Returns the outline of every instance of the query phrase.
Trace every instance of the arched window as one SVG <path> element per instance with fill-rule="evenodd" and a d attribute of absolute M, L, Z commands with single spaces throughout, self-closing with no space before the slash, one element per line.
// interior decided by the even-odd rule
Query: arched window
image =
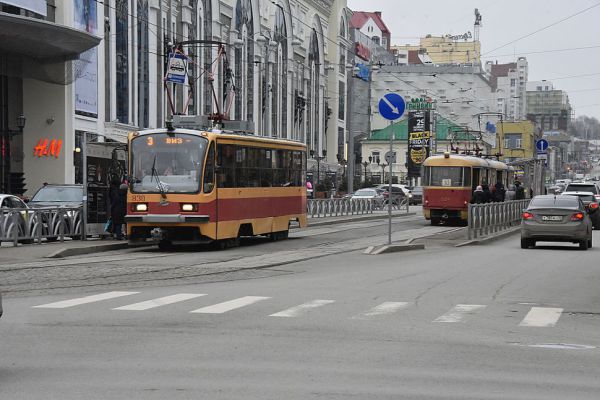
<path fill-rule="evenodd" d="M 340 29 L 339 36 L 346 38 L 347 36 L 346 21 L 344 17 L 345 16 L 342 16 L 340 22 Z"/>
<path fill-rule="evenodd" d="M 272 83 L 271 99 L 272 121 L 272 136 L 276 137 L 287 138 L 287 93 L 288 89 L 287 78 L 287 57 L 288 45 L 287 30 L 283 10 L 281 6 L 277 6 L 275 16 L 275 24 L 273 32 L 273 39 L 275 46 L 273 50 L 273 56 Z"/>
<path fill-rule="evenodd" d="M 237 0 L 235 12 L 235 29 L 238 33 L 238 43 L 235 47 L 234 55 L 235 59 L 235 100 L 234 119 L 253 121 L 254 65 L 254 54 L 253 35 L 254 37 L 252 6 L 251 0 Z"/>
<path fill-rule="evenodd" d="M 307 144 L 308 148 L 314 150 L 318 148 L 319 126 L 319 117 L 320 103 L 319 99 L 320 85 L 320 75 L 319 70 L 321 62 L 320 57 L 318 36 L 316 30 L 313 28 L 310 39 L 308 55 L 308 71 L 307 94 Z"/>

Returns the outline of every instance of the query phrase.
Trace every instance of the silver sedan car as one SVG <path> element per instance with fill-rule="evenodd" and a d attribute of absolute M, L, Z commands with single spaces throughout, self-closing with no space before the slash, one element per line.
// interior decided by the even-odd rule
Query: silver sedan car
<path fill-rule="evenodd" d="M 579 243 L 580 249 L 586 250 L 592 246 L 592 223 L 584 205 L 579 197 L 573 196 L 539 195 L 533 198 L 528 207 L 522 214 L 521 233 L 521 248 L 527 248 L 535 246 L 537 242 L 542 241 Z"/>

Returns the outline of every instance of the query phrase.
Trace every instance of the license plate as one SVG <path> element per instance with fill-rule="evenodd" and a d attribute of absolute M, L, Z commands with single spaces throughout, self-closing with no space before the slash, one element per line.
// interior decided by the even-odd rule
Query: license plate
<path fill-rule="evenodd" d="M 542 220 L 545 221 L 562 221 L 562 216 L 542 216 Z"/>

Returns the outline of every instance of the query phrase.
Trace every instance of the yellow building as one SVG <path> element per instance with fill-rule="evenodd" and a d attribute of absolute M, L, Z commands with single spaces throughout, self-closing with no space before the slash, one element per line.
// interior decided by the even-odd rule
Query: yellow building
<path fill-rule="evenodd" d="M 434 36 L 428 35 L 420 40 L 420 45 L 397 45 L 391 46 L 392 53 L 399 54 L 411 51 L 417 51 L 421 54 L 429 56 L 433 64 L 460 64 L 471 63 L 480 64 L 481 46 L 479 40 L 472 40 L 471 31 L 464 34 L 453 36 L 449 35 L 443 36 Z"/>
<path fill-rule="evenodd" d="M 496 126 L 496 146 L 492 151 L 493 154 L 502 153 L 501 160 L 507 162 L 519 159 L 524 159 L 533 158 L 535 153 L 535 143 L 534 126 L 531 121 L 520 121 L 516 122 L 504 122 Z"/>

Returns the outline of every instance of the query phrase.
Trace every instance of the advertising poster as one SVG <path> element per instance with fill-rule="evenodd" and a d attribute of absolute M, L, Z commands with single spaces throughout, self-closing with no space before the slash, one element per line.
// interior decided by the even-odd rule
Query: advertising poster
<path fill-rule="evenodd" d="M 93 48 L 80 55 L 79 61 L 80 69 L 78 76 L 75 82 L 75 111 L 79 114 L 96 117 L 98 113 L 98 57 L 97 48 Z M 98 30 L 97 19 L 97 2 L 94 0 L 74 0 L 74 27 L 92 34 L 96 35 Z"/>
<path fill-rule="evenodd" d="M 420 176 L 421 166 L 430 153 L 431 137 L 431 129 L 430 112 L 427 110 L 421 110 L 417 111 L 409 111 L 408 128 L 408 147 L 407 168 L 409 177 L 416 177 Z"/>

